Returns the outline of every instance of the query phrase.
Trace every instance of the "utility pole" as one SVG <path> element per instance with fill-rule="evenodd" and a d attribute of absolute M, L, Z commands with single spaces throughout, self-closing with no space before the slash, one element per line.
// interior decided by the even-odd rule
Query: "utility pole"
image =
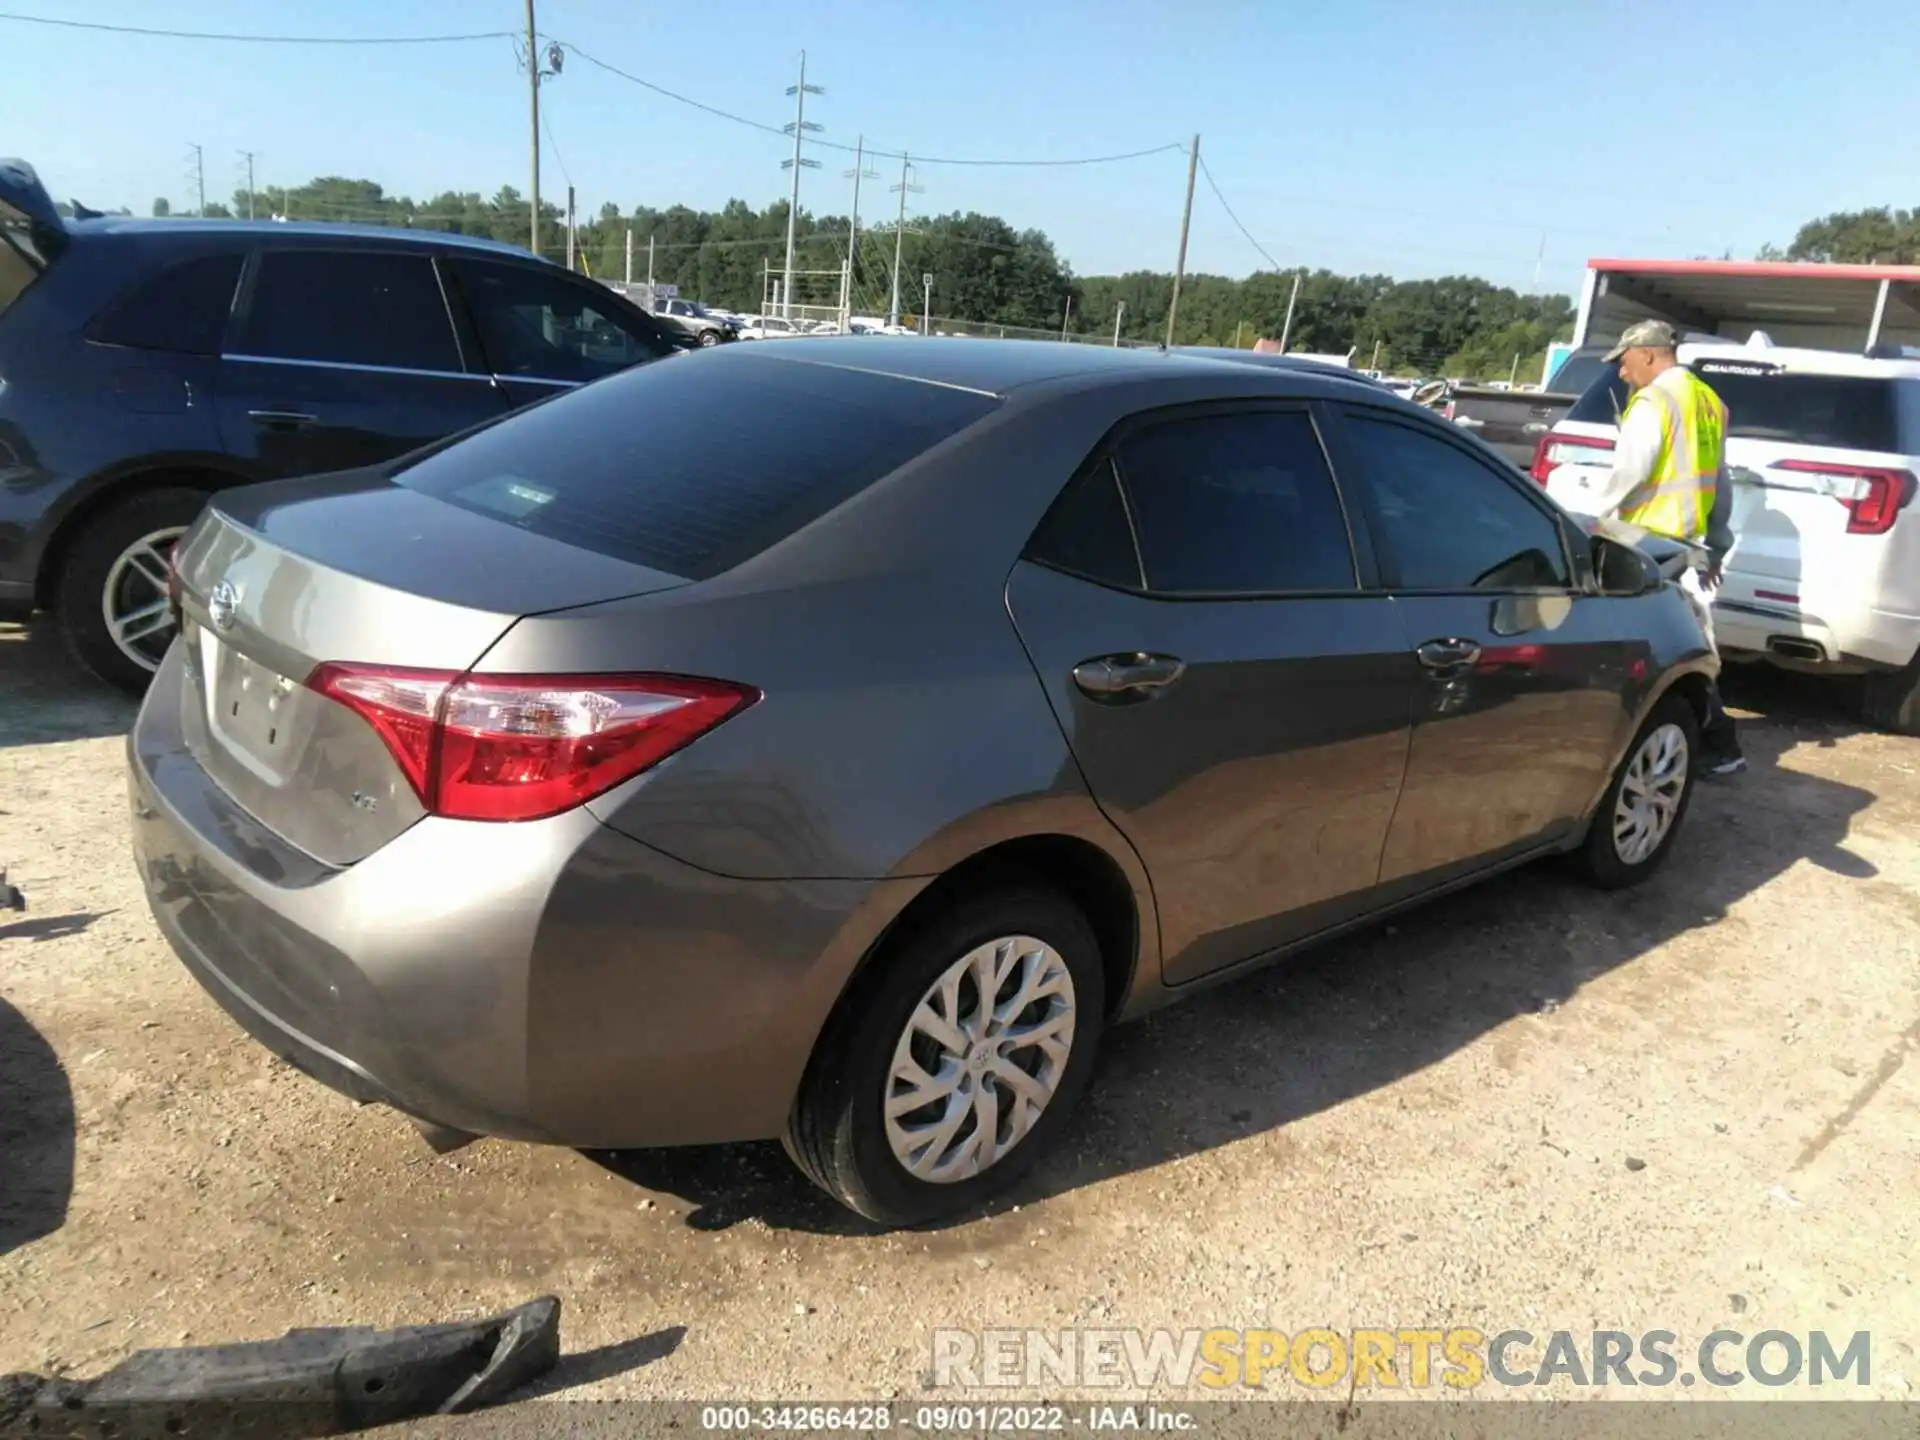
<path fill-rule="evenodd" d="M 1510 390 L 1517 378 L 1517 370 L 1519 361 L 1521 357 L 1517 352 L 1513 358 L 1508 381 L 1508 386 Z"/>
<path fill-rule="evenodd" d="M 802 158 L 802 144 L 806 133 L 819 131 L 822 127 L 804 119 L 804 107 L 807 94 L 824 94 L 823 88 L 806 84 L 806 56 L 803 50 L 800 54 L 799 78 L 796 86 L 788 87 L 785 93 L 796 98 L 796 120 L 782 128 L 794 138 L 794 152 L 791 160 L 783 162 L 783 167 L 792 169 L 792 177 L 786 238 L 782 314 L 790 317 L 793 291 L 795 240 L 800 190 L 800 175 L 803 168 L 819 168 L 819 161 Z"/>
<path fill-rule="evenodd" d="M 197 199 L 196 216 L 205 217 L 206 207 L 204 179 L 203 147 L 196 143 L 189 146 L 193 155 L 194 175 Z"/>
<path fill-rule="evenodd" d="M 1071 318 L 1073 299 L 1070 291 L 1066 297 L 1065 312 L 1061 334 L 1062 342 L 1067 341 Z"/>
<path fill-rule="evenodd" d="M 566 266 L 571 271 L 576 270 L 576 234 L 575 189 L 570 183 L 567 188 L 567 217 Z"/>
<path fill-rule="evenodd" d="M 1382 343 L 1381 339 L 1377 337 L 1375 343 L 1369 369 L 1378 370 L 1379 357 Z"/>
<path fill-rule="evenodd" d="M 530 97 L 531 181 L 530 212 L 530 249 L 537 257 L 541 251 L 540 228 L 540 132 L 539 101 L 540 67 L 535 19 L 535 0 L 526 0 L 526 39 Z"/>
<path fill-rule="evenodd" d="M 256 152 L 240 151 L 240 155 L 246 161 L 247 171 L 247 217 L 250 221 L 255 218 L 255 168 Z"/>
<path fill-rule="evenodd" d="M 879 178 L 879 172 L 864 168 L 864 135 L 856 137 L 856 163 L 851 171 L 843 172 L 843 178 L 851 178 L 854 182 L 852 212 L 850 221 L 846 277 L 843 281 L 842 324 L 846 324 L 850 310 L 852 275 L 858 240 L 858 212 L 861 183 L 862 178 Z"/>
<path fill-rule="evenodd" d="M 1124 300 L 1117 303 L 1113 343 L 1116 349 L 1120 343 L 1122 323 L 1126 306 Z"/>
<path fill-rule="evenodd" d="M 1537 255 L 1530 293 L 1538 294 L 1547 239 L 1547 232 L 1543 230 Z"/>
<path fill-rule="evenodd" d="M 651 301 L 651 292 L 655 282 L 655 237 L 650 233 L 648 243 L 647 282 Z"/>
<path fill-rule="evenodd" d="M 1301 281 L 1301 272 L 1296 271 L 1280 339 L 1280 351 L 1283 355 L 1287 353 L 1287 348 Z"/>
<path fill-rule="evenodd" d="M 902 153 L 902 182 L 890 188 L 900 196 L 896 229 L 896 247 L 893 265 L 892 290 L 889 318 L 889 328 L 898 328 L 900 313 L 900 275 L 902 259 L 902 243 L 905 229 L 904 220 L 908 193 L 923 193 L 924 187 L 910 183 L 910 163 L 907 155 Z"/>
<path fill-rule="evenodd" d="M 633 277 L 633 233 L 630 226 L 625 230 L 625 283 L 631 287 Z"/>
<path fill-rule="evenodd" d="M 1200 137 L 1197 133 L 1193 138 L 1190 154 L 1189 170 L 1180 236 L 1177 262 L 1167 320 L 1166 344 L 1169 348 L 1174 344 L 1177 313 L 1183 279 L 1198 162 Z"/>

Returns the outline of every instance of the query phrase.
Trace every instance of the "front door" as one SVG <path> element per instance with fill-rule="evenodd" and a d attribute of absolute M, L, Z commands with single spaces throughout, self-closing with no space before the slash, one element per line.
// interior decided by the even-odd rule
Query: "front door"
<path fill-rule="evenodd" d="M 1563 837 L 1577 824 L 1602 781 L 1627 710 L 1621 697 L 1644 650 L 1615 633 L 1604 601 L 1577 598 L 1563 528 L 1548 505 L 1520 475 L 1432 424 L 1372 407 L 1349 407 L 1340 414 L 1336 440 L 1343 484 L 1362 500 L 1385 584 L 1398 605 L 1419 675 L 1419 699 L 1404 791 L 1386 843 L 1381 878 L 1391 899 Z"/>
<path fill-rule="evenodd" d="M 270 248 L 260 253 L 242 290 L 238 315 L 220 367 L 217 407 L 223 441 L 263 480 L 377 464 L 504 413 L 506 402 L 487 376 L 465 370 L 449 310 L 431 257 L 423 251 Z"/>
<path fill-rule="evenodd" d="M 1090 465 L 1062 495 L 1009 584 L 1010 609 L 1094 797 L 1134 845 L 1149 872 L 1159 912 L 1165 979 L 1177 984 L 1281 946 L 1354 915 L 1369 902 L 1403 774 L 1416 676 L 1391 599 L 1360 591 L 1345 515 L 1308 408 L 1263 406 L 1148 420 Z"/>

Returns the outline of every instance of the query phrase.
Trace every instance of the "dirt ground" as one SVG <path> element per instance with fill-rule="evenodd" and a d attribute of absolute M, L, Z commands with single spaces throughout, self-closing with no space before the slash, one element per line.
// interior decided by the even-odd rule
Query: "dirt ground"
<path fill-rule="evenodd" d="M 122 740 L 132 708 L 69 669 L 45 634 L 0 626 L 0 858 L 33 907 L 0 920 L 0 1369 L 91 1375 L 138 1347 L 269 1337 L 291 1326 L 413 1323 L 485 1313 L 548 1291 L 563 1297 L 567 1357 L 548 1390 L 597 1397 L 892 1399 L 925 1393 L 933 1327 L 1452 1326 L 1578 1330 L 1874 1333 L 1871 1394 L 1911 1399 L 1920 1371 L 1920 743 L 1861 732 L 1834 687 L 1743 677 L 1731 689 L 1754 768 L 1741 780 L 1701 791 L 1673 865 L 1630 899 L 1593 894 L 1551 867 L 1523 871 L 1114 1033 L 1068 1150 L 1043 1167 L 1008 1209 L 931 1233 L 871 1234 L 812 1193 L 773 1146 L 597 1156 L 492 1142 L 438 1158 L 392 1113 L 356 1106 L 270 1059 L 199 992 L 153 929 L 127 852 Z"/>

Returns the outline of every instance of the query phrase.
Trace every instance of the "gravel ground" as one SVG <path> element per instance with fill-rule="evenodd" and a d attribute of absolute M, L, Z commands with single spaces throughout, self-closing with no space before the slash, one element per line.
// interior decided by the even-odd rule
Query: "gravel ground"
<path fill-rule="evenodd" d="M 931 1233 L 871 1234 L 815 1196 L 772 1145 L 597 1156 L 493 1142 L 437 1158 L 390 1112 L 355 1106 L 267 1057 L 189 981 L 151 925 L 126 849 L 121 741 L 131 708 L 68 669 L 44 634 L 0 626 L 0 856 L 34 907 L 0 926 L 0 1369 L 91 1375 L 138 1347 L 269 1337 L 291 1326 L 413 1323 L 485 1313 L 549 1291 L 565 1300 L 565 1393 L 601 1397 L 892 1399 L 924 1393 L 933 1327 L 1441 1327 L 1674 1330 L 1688 1343 L 1714 1329 L 1874 1332 L 1871 1394 L 1906 1398 L 1920 1378 L 1920 1063 L 1920 744 L 1859 731 L 1833 687 L 1754 679 L 1735 687 L 1754 771 L 1699 795 L 1681 851 L 1659 881 L 1629 898 L 1595 895 L 1548 866 L 1517 873 L 1115 1033 L 1068 1149 L 1041 1169 L 1008 1209 Z"/>

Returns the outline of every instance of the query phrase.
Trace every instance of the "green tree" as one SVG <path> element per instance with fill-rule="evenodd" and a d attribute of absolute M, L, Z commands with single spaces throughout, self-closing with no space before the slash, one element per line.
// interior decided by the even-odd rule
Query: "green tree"
<path fill-rule="evenodd" d="M 170 203 L 166 197 L 157 197 L 152 201 L 151 215 L 156 218 L 168 218 L 171 214 L 171 208 Z"/>

